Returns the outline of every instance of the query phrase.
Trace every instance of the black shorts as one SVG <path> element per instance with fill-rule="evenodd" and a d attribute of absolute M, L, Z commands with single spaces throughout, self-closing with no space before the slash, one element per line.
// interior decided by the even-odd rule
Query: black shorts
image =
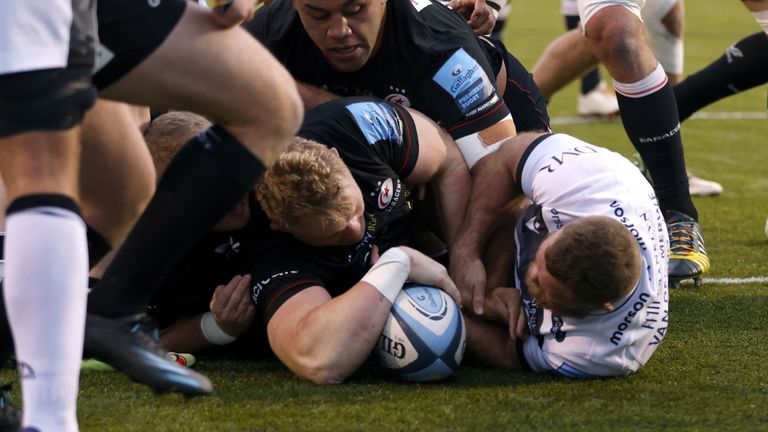
<path fill-rule="evenodd" d="M 98 52 L 96 72 L 92 80 L 98 89 L 104 89 L 124 76 L 153 53 L 165 40 L 178 23 L 187 5 L 187 0 L 98 0 L 97 9 L 100 46 Z"/>

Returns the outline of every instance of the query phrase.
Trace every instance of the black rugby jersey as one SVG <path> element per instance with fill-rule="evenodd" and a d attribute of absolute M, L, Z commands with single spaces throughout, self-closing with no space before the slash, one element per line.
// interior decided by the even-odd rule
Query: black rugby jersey
<path fill-rule="evenodd" d="M 252 297 L 257 307 L 257 315 L 266 323 L 281 304 L 293 295 L 306 288 L 317 285 L 325 287 L 332 296 L 340 295 L 359 281 L 369 268 L 372 246 L 377 245 L 381 253 L 393 246 L 405 244 L 408 240 L 409 190 L 402 180 L 412 172 L 418 158 L 419 148 L 415 127 L 410 115 L 401 107 L 368 97 L 338 99 L 319 106 L 307 113 L 299 135 L 337 149 L 340 156 L 349 168 L 364 197 L 366 226 L 363 239 L 355 245 L 319 247 L 309 246 L 285 233 L 273 231 L 269 239 L 260 239 L 252 258 Z"/>
<path fill-rule="evenodd" d="M 277 0 L 257 11 L 255 18 L 244 26 L 261 41 L 298 81 L 321 87 L 341 96 L 371 95 L 421 111 L 442 126 L 456 139 L 482 130 L 496 123 L 508 115 L 509 111 L 495 89 L 495 74 L 489 62 L 485 49 L 460 15 L 439 3 L 428 0 L 388 0 L 382 40 L 378 50 L 361 69 L 350 73 L 339 72 L 330 66 L 304 29 L 290 0 Z"/>

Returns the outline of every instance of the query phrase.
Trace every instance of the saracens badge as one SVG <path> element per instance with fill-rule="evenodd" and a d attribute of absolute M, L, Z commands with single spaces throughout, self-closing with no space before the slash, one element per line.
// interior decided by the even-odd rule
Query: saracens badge
<path fill-rule="evenodd" d="M 378 198 L 378 205 L 380 209 L 386 208 L 393 198 L 394 194 L 393 182 L 391 178 L 387 178 L 380 186 L 380 192 Z"/>

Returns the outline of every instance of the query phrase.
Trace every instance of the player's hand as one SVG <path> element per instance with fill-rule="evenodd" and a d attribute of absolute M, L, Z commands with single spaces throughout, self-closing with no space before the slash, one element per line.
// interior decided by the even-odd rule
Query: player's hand
<path fill-rule="evenodd" d="M 212 15 L 213 20 L 220 26 L 226 28 L 234 26 L 253 18 L 255 12 L 255 8 L 259 0 L 213 0 Z"/>
<path fill-rule="evenodd" d="M 231 336 L 238 336 L 242 334 L 250 327 L 255 315 L 255 306 L 250 297 L 250 289 L 251 275 L 236 276 L 226 285 L 219 285 L 213 294 L 209 307 L 216 323 L 223 331 Z"/>
<path fill-rule="evenodd" d="M 409 256 L 410 262 L 410 271 L 408 281 L 439 287 L 448 294 L 460 305 L 461 300 L 458 289 L 449 275 L 447 270 L 444 266 L 420 252 L 414 249 L 403 246 L 398 246 Z"/>
<path fill-rule="evenodd" d="M 457 244 L 453 247 L 450 259 L 450 273 L 459 289 L 463 306 L 471 306 L 474 313 L 479 316 L 484 314 L 485 293 L 486 279 L 486 270 L 484 265 L 479 257 L 465 254 L 461 252 L 462 247 Z"/>
<path fill-rule="evenodd" d="M 525 313 L 521 303 L 520 291 L 512 287 L 497 287 L 490 291 L 485 299 L 485 309 L 484 318 L 508 325 L 510 338 L 524 340 L 527 338 Z"/>
<path fill-rule="evenodd" d="M 469 25 L 477 35 L 488 35 L 493 29 L 496 23 L 497 16 L 494 12 L 493 8 L 486 3 L 486 0 L 453 0 L 449 3 L 449 7 L 453 9 L 466 18 Z"/>

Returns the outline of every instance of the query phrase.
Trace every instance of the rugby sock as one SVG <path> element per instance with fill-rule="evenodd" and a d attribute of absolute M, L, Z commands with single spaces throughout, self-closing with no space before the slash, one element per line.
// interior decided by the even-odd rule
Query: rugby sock
<path fill-rule="evenodd" d="M 689 193 L 679 121 L 673 92 L 662 66 L 658 64 L 655 70 L 645 78 L 635 83 L 627 84 L 614 82 L 620 109 L 621 118 L 627 135 L 641 156 L 646 167 L 649 171 L 660 206 L 663 211 L 670 209 L 681 212 L 697 220 L 698 214 Z"/>
<path fill-rule="evenodd" d="M 85 224 L 80 216 L 77 204 L 70 198 L 60 195 L 29 195 L 14 200 L 7 209 L 5 249 L 5 300 L 10 326 L 16 342 L 16 356 L 22 387 L 24 425 L 44 431 L 77 431 L 76 406 L 80 365 L 82 355 L 88 264 Z"/>
<path fill-rule="evenodd" d="M 215 125 L 188 142 L 172 160 L 159 182 L 156 192 L 145 211 L 122 245 L 103 277 L 94 287 L 88 299 L 88 312 L 107 317 L 115 317 L 144 312 L 154 289 L 170 269 L 193 244 L 197 241 L 245 195 L 265 169 L 261 162 L 222 127 Z"/>
<path fill-rule="evenodd" d="M 755 18 L 757 22 L 763 30 L 766 35 L 768 35 L 768 10 L 764 10 L 762 11 L 758 11 L 752 12 L 752 13 Z"/>
<path fill-rule="evenodd" d="M 3 264 L 3 246 L 5 233 L 0 231 L 0 369 L 4 366 L 10 358 L 13 351 L 13 340 L 11 334 L 5 307 L 4 296 L 3 272 L 2 268 Z M 94 268 L 92 267 L 112 249 L 110 243 L 91 227 L 87 225 L 87 245 L 89 261 L 89 268 Z M 93 279 L 89 278 L 88 287 Z"/>
<path fill-rule="evenodd" d="M 714 62 L 692 75 L 673 87 L 681 121 L 685 120 L 698 110 L 716 101 L 726 97 L 752 88 L 768 82 L 768 35 L 759 31 L 739 41 L 728 49 L 724 55 Z"/>
<path fill-rule="evenodd" d="M 599 69 L 596 67 L 591 70 L 581 77 L 581 94 L 585 95 L 596 88 L 600 82 L 600 76 Z M 578 15 L 566 15 L 564 16 L 566 28 L 569 30 L 573 30 L 579 25 L 580 19 Z"/>

